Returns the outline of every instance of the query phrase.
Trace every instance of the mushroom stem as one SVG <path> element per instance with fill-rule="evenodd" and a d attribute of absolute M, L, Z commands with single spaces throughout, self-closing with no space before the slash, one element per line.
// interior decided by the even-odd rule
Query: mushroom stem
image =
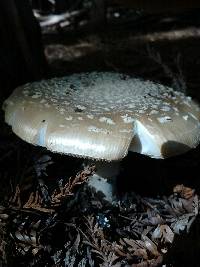
<path fill-rule="evenodd" d="M 96 192 L 101 194 L 104 200 L 108 201 L 110 203 L 114 203 L 116 200 L 116 186 L 117 176 L 119 175 L 120 169 L 120 163 L 119 161 L 109 162 L 105 162 L 101 161 L 103 162 L 95 162 L 96 168 L 97 170 L 95 174 L 89 179 L 88 184 L 91 188 L 93 188 Z"/>

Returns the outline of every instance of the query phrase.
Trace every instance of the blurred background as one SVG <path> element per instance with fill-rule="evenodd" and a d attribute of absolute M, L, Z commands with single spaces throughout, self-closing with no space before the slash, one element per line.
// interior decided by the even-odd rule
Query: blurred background
<path fill-rule="evenodd" d="M 3 91 L 7 91 L 7 95 L 16 86 L 27 81 L 36 80 L 46 77 L 65 75 L 71 73 L 83 71 L 100 70 L 121 71 L 133 75 L 160 81 L 169 84 L 173 83 L 182 90 L 188 89 L 193 95 L 195 87 L 198 83 L 199 75 L 197 75 L 199 66 L 199 26 L 200 20 L 199 9 L 190 8 L 191 3 L 184 6 L 184 3 L 178 4 L 169 0 L 166 5 L 154 0 L 149 3 L 147 1 L 93 0 L 10 0 L 0 2 L 0 38 L 1 42 L 0 61 L 0 83 Z"/>

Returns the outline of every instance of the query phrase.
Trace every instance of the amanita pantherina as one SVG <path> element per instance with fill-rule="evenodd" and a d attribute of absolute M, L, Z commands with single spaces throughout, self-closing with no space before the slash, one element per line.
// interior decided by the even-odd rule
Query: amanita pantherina
<path fill-rule="evenodd" d="M 168 87 L 148 81 L 132 78 L 124 74 L 112 73 L 93 73 L 76 74 L 66 77 L 30 83 L 17 88 L 4 103 L 5 119 L 15 133 L 24 140 L 35 145 L 46 147 L 50 151 L 101 161 L 118 161 L 126 156 L 129 150 L 150 156 L 154 158 L 165 158 L 183 153 L 197 146 L 200 140 L 200 110 L 198 105 L 187 96 Z M 90 183 L 94 186 L 101 187 L 105 184 L 103 190 L 108 200 L 112 200 L 111 188 L 105 182 L 108 176 L 113 177 L 112 173 L 107 175 L 102 167 L 105 177 L 94 175 Z M 111 166 L 107 163 L 107 169 Z"/>

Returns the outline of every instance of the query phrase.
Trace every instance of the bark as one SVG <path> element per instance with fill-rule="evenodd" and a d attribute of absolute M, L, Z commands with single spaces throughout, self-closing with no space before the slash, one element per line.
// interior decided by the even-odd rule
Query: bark
<path fill-rule="evenodd" d="M 44 74 L 46 66 L 45 56 L 44 56 L 39 25 L 33 15 L 29 1 L 25 0 L 1 0 L 0 3 L 0 78 L 1 94 L 3 88 L 3 95 L 9 94 L 13 87 L 23 83 L 41 78 Z M 7 88 L 8 92 L 4 92 Z"/>

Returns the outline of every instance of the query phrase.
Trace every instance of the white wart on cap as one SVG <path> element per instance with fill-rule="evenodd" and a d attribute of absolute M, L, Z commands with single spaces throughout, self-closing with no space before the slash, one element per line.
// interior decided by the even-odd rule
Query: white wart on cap
<path fill-rule="evenodd" d="M 129 150 L 157 158 L 163 158 L 180 154 L 198 145 L 200 141 L 200 110 L 197 104 L 189 97 L 168 87 L 148 81 L 132 78 L 123 74 L 111 73 L 93 73 L 76 74 L 62 78 L 56 78 L 27 84 L 17 88 L 9 98 L 4 102 L 5 118 L 7 123 L 12 126 L 13 131 L 24 140 L 35 145 L 43 146 L 52 151 L 87 158 L 109 160 L 118 160 L 126 156 Z"/>

